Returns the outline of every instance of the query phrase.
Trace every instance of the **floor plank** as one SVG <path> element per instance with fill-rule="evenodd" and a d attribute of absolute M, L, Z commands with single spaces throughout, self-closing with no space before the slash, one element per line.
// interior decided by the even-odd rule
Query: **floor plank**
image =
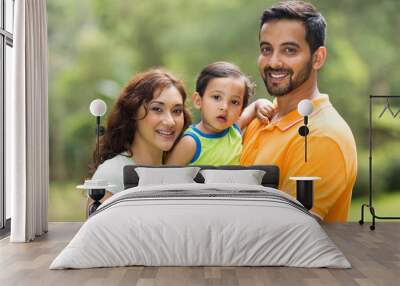
<path fill-rule="evenodd" d="M 367 225 L 360 226 L 356 223 L 338 224 L 324 224 L 323 227 L 329 236 L 344 253 L 352 265 L 353 269 L 315 269 L 280 267 L 145 267 L 141 266 L 76 270 L 63 270 L 51 271 L 47 268 L 55 257 L 67 244 L 79 229 L 82 223 L 58 223 L 49 223 L 49 232 L 31 243 L 10 243 L 8 238 L 0 239 L 0 285 L 4 286 L 11 285 L 97 285 L 175 286 L 186 285 L 206 286 L 225 285 L 233 286 L 296 285 L 316 286 L 321 285 L 360 285 L 364 286 L 377 285 L 400 285 L 397 277 L 400 272 L 400 222 L 378 222 L 376 231 L 370 231 Z"/>

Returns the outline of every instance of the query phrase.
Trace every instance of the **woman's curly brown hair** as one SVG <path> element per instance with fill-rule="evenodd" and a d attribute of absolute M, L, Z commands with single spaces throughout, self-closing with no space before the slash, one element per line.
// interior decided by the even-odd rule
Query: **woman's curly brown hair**
<path fill-rule="evenodd" d="M 93 153 L 94 164 L 90 168 L 92 173 L 96 170 L 98 166 L 106 160 L 110 159 L 123 152 L 127 151 L 130 156 L 132 156 L 130 148 L 133 142 L 137 127 L 137 120 L 143 119 L 137 117 L 139 108 L 143 105 L 146 111 L 144 118 L 147 114 L 147 106 L 149 102 L 166 88 L 173 86 L 178 90 L 182 97 L 184 104 L 186 100 L 187 96 L 183 83 L 170 73 L 161 69 L 152 69 L 145 72 L 137 74 L 132 78 L 122 90 L 108 117 L 106 130 L 103 136 L 101 136 L 99 146 L 99 156 L 96 147 Z M 191 116 L 189 110 L 184 106 L 184 126 L 180 135 L 176 141 L 177 142 L 182 135 L 183 131 L 191 124 Z"/>

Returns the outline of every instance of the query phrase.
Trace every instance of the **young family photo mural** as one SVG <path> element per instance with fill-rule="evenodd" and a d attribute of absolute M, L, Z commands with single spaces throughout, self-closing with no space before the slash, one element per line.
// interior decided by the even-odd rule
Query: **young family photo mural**
<path fill-rule="evenodd" d="M 109 1 L 72 2 L 48 0 L 50 166 L 49 221 L 84 221 L 91 206 L 93 212 L 105 199 L 124 190 L 123 167 L 127 165 L 164 166 L 165 172 L 172 166 L 242 166 L 271 165 L 279 167 L 276 187 L 291 197 L 312 201 L 309 212 L 318 219 L 328 222 L 360 221 L 362 204 L 368 205 L 363 220 L 371 220 L 369 207 L 373 201 L 372 212 L 381 217 L 395 217 L 400 196 L 397 190 L 400 185 L 397 174 L 400 169 L 398 147 L 398 127 L 400 100 L 394 97 L 374 100 L 369 110 L 369 95 L 384 96 L 395 95 L 399 88 L 396 51 L 396 9 L 400 5 L 395 1 L 311 1 L 312 6 L 303 3 L 280 5 L 275 1 L 192 1 Z M 94 206 L 92 200 L 86 201 L 86 189 L 94 188 L 90 179 L 101 180 L 107 187 Z M 297 189 L 313 189 L 311 198 L 307 192 L 300 198 Z M 250 173 L 254 180 L 263 180 L 263 173 Z M 76 190 L 76 185 L 82 185 L 83 191 Z M 215 184 L 219 180 L 209 177 Z"/>
<path fill-rule="evenodd" d="M 312 285 L 396 285 L 399 270 L 400 168 L 400 78 L 398 50 L 399 1 L 296 0 L 214 1 L 155 0 L 149 1 L 105 0 L 77 1 L 51 0 L 21 1 L 1 0 L 0 47 L 7 59 L 1 73 L 1 140 L 4 144 L 0 159 L 2 172 L 0 190 L 0 285 L 52 285 L 62 281 L 78 285 L 98 284 L 141 285 Z M 7 25 L 10 13 L 14 17 L 12 29 Z"/>

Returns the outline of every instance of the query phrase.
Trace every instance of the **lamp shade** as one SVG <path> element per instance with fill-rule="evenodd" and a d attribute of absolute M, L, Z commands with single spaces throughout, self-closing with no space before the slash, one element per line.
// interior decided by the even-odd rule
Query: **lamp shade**
<path fill-rule="evenodd" d="M 313 109 L 313 106 L 311 100 L 308 99 L 304 99 L 300 101 L 298 105 L 298 112 L 302 117 L 307 116 L 312 113 Z"/>
<path fill-rule="evenodd" d="M 107 109 L 107 105 L 106 104 L 103 100 L 99 99 L 94 99 L 90 104 L 90 111 L 93 116 L 102 116 L 106 113 Z"/>

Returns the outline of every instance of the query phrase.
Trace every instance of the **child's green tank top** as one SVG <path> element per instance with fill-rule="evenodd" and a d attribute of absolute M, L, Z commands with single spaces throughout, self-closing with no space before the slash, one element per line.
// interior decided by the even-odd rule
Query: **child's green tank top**
<path fill-rule="evenodd" d="M 233 126 L 219 133 L 213 134 L 205 134 L 193 125 L 191 126 L 185 131 L 183 136 L 190 136 L 196 141 L 196 151 L 189 165 L 240 165 L 240 158 L 242 150 L 242 137 L 240 128 L 235 123 Z"/>

